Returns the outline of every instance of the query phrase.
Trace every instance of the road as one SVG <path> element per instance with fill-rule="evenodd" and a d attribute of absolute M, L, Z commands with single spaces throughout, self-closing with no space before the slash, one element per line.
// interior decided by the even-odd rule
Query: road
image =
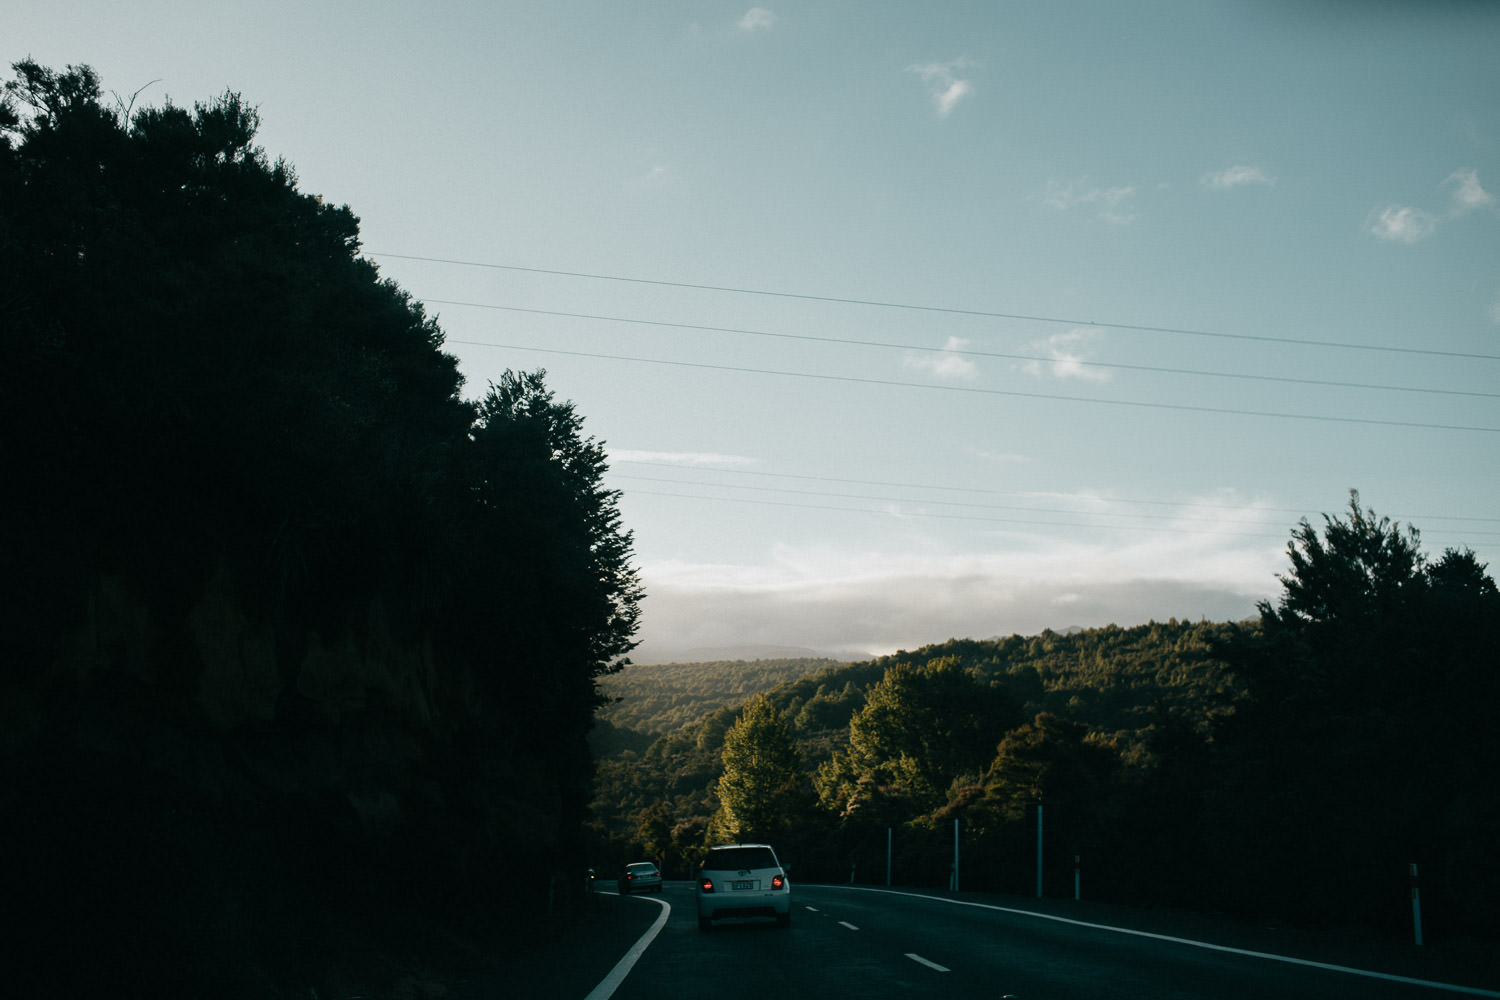
<path fill-rule="evenodd" d="M 1051 914 L 1020 911 L 1009 897 L 964 896 L 959 903 L 940 894 L 893 893 L 843 886 L 795 885 L 792 928 L 784 930 L 768 919 L 721 922 L 706 934 L 697 930 L 691 883 L 668 883 L 660 896 L 618 900 L 617 915 L 639 927 L 634 965 L 625 962 L 593 987 L 592 1000 L 650 1000 L 711 996 L 717 999 L 777 997 L 840 998 L 980 997 L 1043 1000 L 1150 998 L 1154 1000 L 1249 1000 L 1348 997 L 1376 1000 L 1500 995 L 1495 988 L 1462 991 L 1399 978 L 1400 961 L 1363 973 L 1341 963 L 1310 959 L 1276 960 L 1256 948 L 1219 943 L 1195 944 L 1184 935 L 1109 928 L 1077 915 L 1089 912 L 1053 906 Z M 666 920 L 648 934 L 664 912 Z"/>

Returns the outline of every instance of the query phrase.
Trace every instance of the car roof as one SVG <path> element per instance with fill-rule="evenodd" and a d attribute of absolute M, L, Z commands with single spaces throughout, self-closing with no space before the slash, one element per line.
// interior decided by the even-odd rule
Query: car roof
<path fill-rule="evenodd" d="M 773 846 L 767 843 L 752 842 L 742 843 L 715 845 L 710 847 L 709 851 L 746 847 L 769 847 Z"/>

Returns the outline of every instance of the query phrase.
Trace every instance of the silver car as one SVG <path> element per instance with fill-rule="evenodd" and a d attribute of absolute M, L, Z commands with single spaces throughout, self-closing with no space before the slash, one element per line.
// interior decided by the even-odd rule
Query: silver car
<path fill-rule="evenodd" d="M 772 847 L 767 844 L 737 844 L 712 847 L 699 868 L 696 890 L 699 930 L 709 930 L 714 920 L 729 917 L 773 916 L 782 928 L 790 926 L 791 905 L 788 869 L 779 862 Z"/>
<path fill-rule="evenodd" d="M 623 896 L 634 892 L 662 892 L 662 877 L 657 865 L 651 862 L 639 862 L 627 864 L 618 881 L 618 890 Z"/>

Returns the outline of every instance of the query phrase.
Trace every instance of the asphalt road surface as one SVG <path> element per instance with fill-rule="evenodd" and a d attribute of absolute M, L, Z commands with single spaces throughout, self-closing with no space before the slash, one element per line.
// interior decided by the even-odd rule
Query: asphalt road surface
<path fill-rule="evenodd" d="M 1141 996 L 1154 1000 L 1327 1000 L 1332 996 L 1383 1000 L 1477 996 L 1500 997 L 1500 984 L 1473 981 L 1464 988 L 1424 980 L 1421 959 L 1390 955 L 1379 970 L 1345 965 L 1341 958 L 1271 957 L 1259 935 L 1234 944 L 1236 928 L 1226 927 L 1196 943 L 1183 934 L 1133 927 L 1107 928 L 1093 910 L 1066 902 L 1022 911 L 1012 898 L 965 894 L 956 901 L 941 894 L 903 894 L 837 886 L 793 886 L 792 927 L 785 931 L 765 917 L 719 922 L 707 933 L 697 930 L 691 883 L 668 883 L 662 895 L 614 901 L 612 925 L 624 920 L 640 933 L 609 974 L 575 994 L 595 1000 L 654 1000 L 663 997 L 817 997 L 830 1000 L 840 997 L 1016 997 L 1020 1000 L 1118 1000 Z M 575 996 L 570 990 L 546 996 Z"/>

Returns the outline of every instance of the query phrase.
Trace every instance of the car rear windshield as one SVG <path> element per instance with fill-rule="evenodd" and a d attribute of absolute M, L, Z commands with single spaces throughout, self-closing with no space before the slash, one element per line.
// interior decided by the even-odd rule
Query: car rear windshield
<path fill-rule="evenodd" d="M 627 866 L 627 870 L 634 873 L 646 873 L 655 871 L 655 865 L 648 863 L 633 863 Z"/>
<path fill-rule="evenodd" d="M 711 870 L 731 870 L 758 869 L 778 867 L 774 854 L 769 847 L 748 847 L 712 849 L 702 867 Z"/>

